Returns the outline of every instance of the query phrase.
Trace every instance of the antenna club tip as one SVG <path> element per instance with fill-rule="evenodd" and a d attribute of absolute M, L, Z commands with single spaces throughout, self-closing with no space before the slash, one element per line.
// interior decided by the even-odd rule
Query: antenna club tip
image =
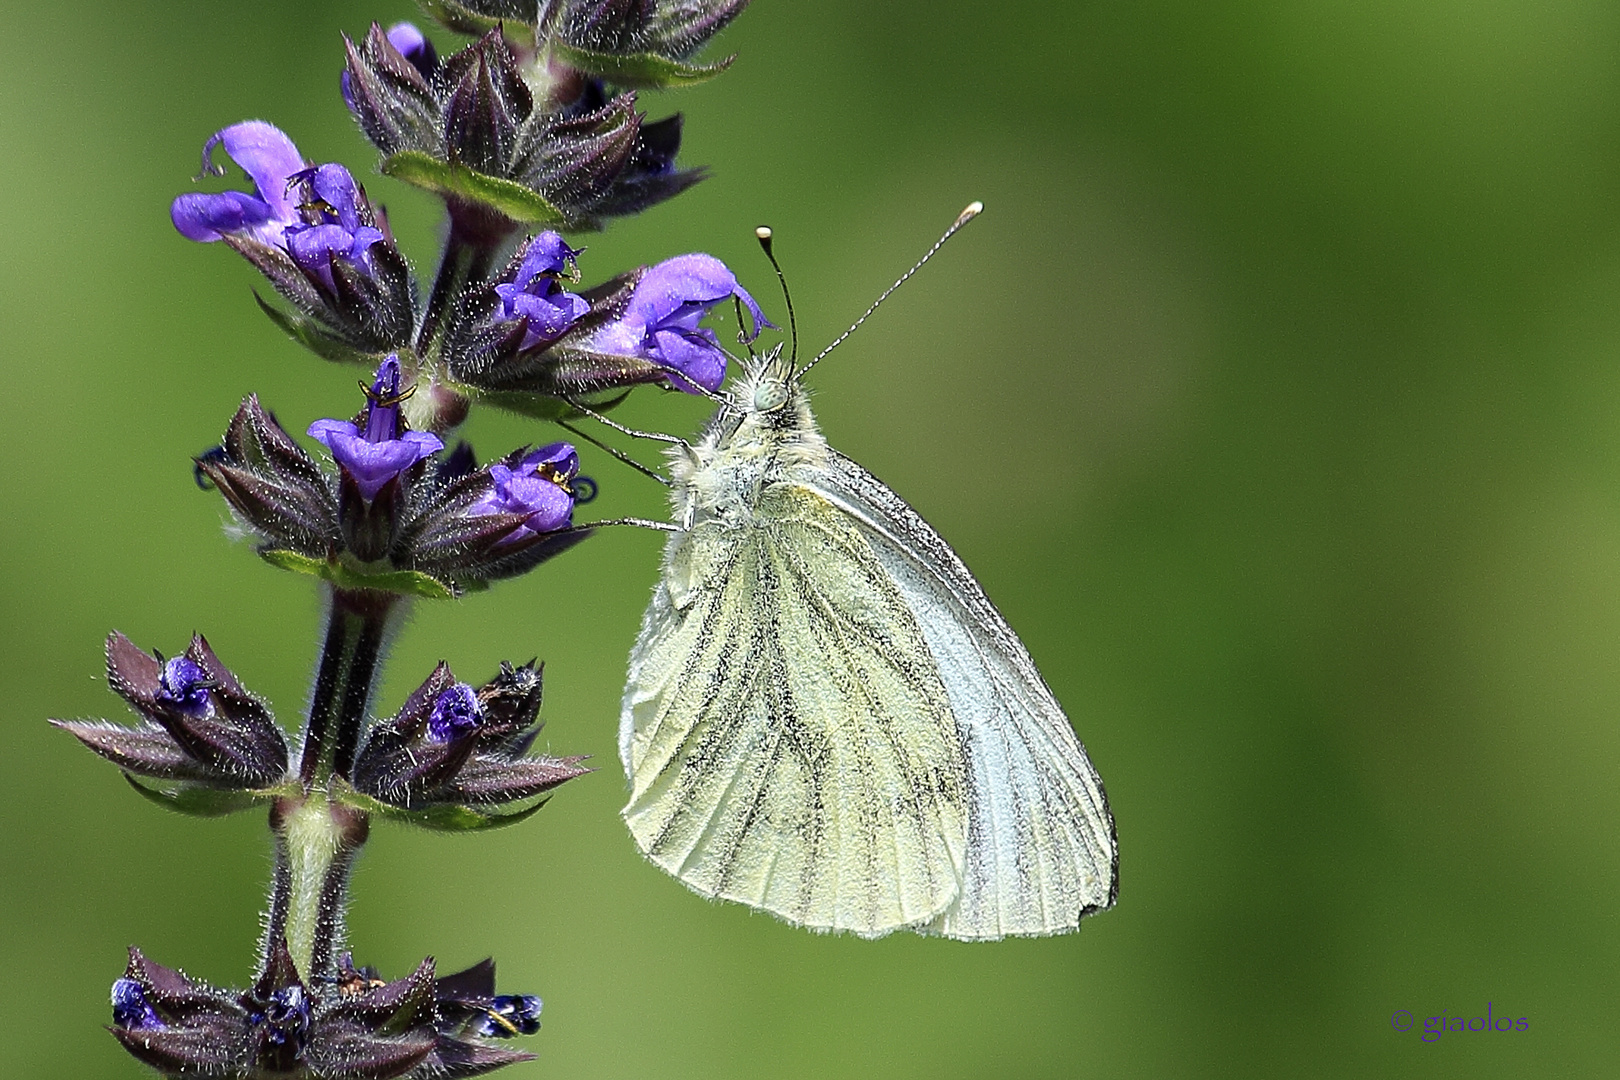
<path fill-rule="evenodd" d="M 982 213 L 984 209 L 984 205 L 982 201 L 975 200 L 966 207 L 959 216 L 958 223 L 964 223 Z"/>
<path fill-rule="evenodd" d="M 773 235 L 772 229 L 767 226 L 760 226 L 755 229 L 756 238 L 761 241 L 765 241 L 771 239 Z"/>

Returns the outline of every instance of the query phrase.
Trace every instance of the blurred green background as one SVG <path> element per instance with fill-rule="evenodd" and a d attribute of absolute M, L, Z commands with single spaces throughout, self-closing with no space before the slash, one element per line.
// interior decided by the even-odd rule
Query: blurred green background
<path fill-rule="evenodd" d="M 546 745 L 600 766 L 519 829 L 458 839 L 379 828 L 357 874 L 352 943 L 362 958 L 397 976 L 427 953 L 458 967 L 494 951 L 508 986 L 544 994 L 546 1026 L 513 1077 L 1193 1077 L 1614 1075 L 1620 936 L 1616 919 L 1620 760 L 1620 12 L 1612 2 L 1092 3 L 759 0 L 717 44 L 741 56 L 725 78 L 645 105 L 688 114 L 686 161 L 714 166 L 710 182 L 589 242 L 588 278 L 693 249 L 719 254 L 780 314 L 750 230 L 773 224 L 810 347 L 828 341 L 974 197 L 990 210 L 813 377 L 823 429 L 930 518 L 980 576 L 1064 702 L 1110 789 L 1123 852 L 1120 905 L 1068 938 L 970 945 L 899 935 L 877 942 L 819 937 L 695 896 L 639 858 L 623 829 L 615 731 L 624 660 L 657 569 L 658 535 L 618 531 L 487 595 L 419 608 L 396 648 L 379 706 L 390 711 L 441 656 L 477 680 L 504 658 L 547 660 Z M 293 725 L 304 702 L 319 617 L 313 589 L 222 536 L 222 502 L 192 486 L 187 457 L 215 442 L 238 399 L 254 390 L 293 428 L 355 408 L 357 374 L 305 356 L 253 309 L 251 270 L 227 251 L 184 243 L 166 220 L 209 132 L 247 116 L 274 120 L 316 161 L 374 162 L 337 97 L 340 33 L 416 15 L 406 1 L 5 3 L 0 89 L 1 421 L 13 440 L 0 469 L 0 681 L 0 1073 L 9 1078 L 142 1076 L 100 1027 L 126 944 L 222 984 L 248 977 L 269 857 L 257 815 L 208 823 L 163 816 L 43 718 L 126 715 L 99 677 L 108 629 L 172 653 L 196 630 Z M 1394 1010 L 1472 1017 L 1486 1005 L 1529 1020 L 1529 1032 L 1420 1039 L 1391 1029 Z M 429 199 L 373 176 L 409 255 L 429 263 L 438 224 Z M 602 514 L 660 514 L 660 489 L 594 454 Z M 703 404 L 643 392 L 624 415 L 670 431 L 694 428 Z M 554 433 L 485 412 L 467 430 L 486 456 Z"/>

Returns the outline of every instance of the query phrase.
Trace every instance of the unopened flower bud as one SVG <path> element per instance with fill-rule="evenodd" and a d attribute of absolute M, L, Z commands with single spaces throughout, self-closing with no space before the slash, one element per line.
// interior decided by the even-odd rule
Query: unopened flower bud
<path fill-rule="evenodd" d="M 489 807 L 531 799 L 586 771 L 576 758 L 525 757 L 538 729 L 522 731 L 514 723 L 530 722 L 538 705 L 539 683 L 530 665 L 521 670 L 533 679 L 518 677 L 510 665 L 502 665 L 502 673 L 481 691 L 456 681 L 448 666 L 441 663 L 425 683 L 410 695 L 397 714 L 374 725 L 354 762 L 351 781 L 359 791 L 402 810 L 423 811 L 436 805 Z M 484 701 L 499 703 L 486 715 Z M 515 692 L 516 702 L 502 698 Z"/>

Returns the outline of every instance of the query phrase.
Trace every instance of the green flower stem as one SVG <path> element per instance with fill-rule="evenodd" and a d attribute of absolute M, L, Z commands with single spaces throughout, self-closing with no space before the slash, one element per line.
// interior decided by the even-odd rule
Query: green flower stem
<path fill-rule="evenodd" d="M 329 587 L 326 633 L 300 752 L 299 771 L 303 792 L 278 798 L 271 807 L 270 826 L 275 838 L 276 857 L 265 924 L 263 959 L 267 963 L 276 942 L 283 937 L 305 982 L 334 974 L 334 958 L 343 940 L 349 876 L 355 860 L 369 833 L 369 817 L 364 811 L 332 801 L 330 788 L 351 770 L 393 612 L 398 611 L 400 596 L 381 590 Z"/>
<path fill-rule="evenodd" d="M 276 837 L 277 864 L 266 931 L 268 943 L 285 934 L 289 951 L 302 978 L 308 983 L 334 975 L 334 958 L 343 941 L 349 873 L 369 833 L 369 817 L 365 813 L 330 801 L 324 792 L 316 789 L 304 796 L 279 799 L 272 810 L 271 825 Z"/>

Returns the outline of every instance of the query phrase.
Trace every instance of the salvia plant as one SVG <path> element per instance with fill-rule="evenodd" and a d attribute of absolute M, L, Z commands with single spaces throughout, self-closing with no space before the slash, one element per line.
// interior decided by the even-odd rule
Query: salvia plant
<path fill-rule="evenodd" d="M 555 421 L 610 407 L 640 383 L 699 394 L 721 386 L 728 356 L 703 320 L 722 301 L 750 311 L 752 334 L 771 324 L 725 265 L 702 253 L 631 268 L 584 288 L 580 254 L 562 234 L 595 229 L 673 197 L 702 179 L 703 170 L 678 166 L 682 117 L 648 120 L 640 95 L 713 77 L 731 61 L 699 63 L 694 57 L 748 0 L 422 0 L 433 19 L 472 40 L 447 57 L 410 23 L 343 40 L 342 99 L 388 175 L 439 195 L 448 217 L 435 277 L 423 290 L 384 213 L 344 164 L 307 162 L 288 135 L 264 120 L 236 122 L 205 139 L 200 180 L 227 176 L 226 157 L 247 176 L 235 189 L 178 195 L 170 217 L 183 238 L 236 250 L 271 286 L 259 306 L 291 338 L 325 360 L 359 365 L 364 375 L 352 418 L 315 419 L 302 444 L 255 395 L 244 399 L 217 446 L 195 458 L 197 482 L 217 491 L 264 561 L 317 579 L 327 606 L 314 686 L 296 739 L 200 635 L 169 657 L 114 632 L 106 642 L 107 679 L 136 722 L 52 721 L 118 767 L 136 792 L 166 809 L 204 817 L 251 809 L 267 812 L 275 854 L 255 975 L 245 988 L 212 987 L 131 950 L 125 972 L 112 984 L 111 1034 L 136 1058 L 169 1077 L 466 1078 L 532 1057 L 507 1041 L 539 1029 L 540 997 L 498 989 L 493 961 L 441 975 L 431 959 L 392 981 L 356 962 L 344 946 L 350 872 L 378 817 L 449 832 L 510 825 L 532 815 L 558 786 L 587 771 L 579 759 L 533 753 L 543 686 L 539 665 L 505 663 L 482 685 L 462 681 L 442 662 L 390 717 L 370 711 L 385 644 L 412 598 L 456 598 L 526 572 L 588 538 L 594 527 L 573 517 L 594 492 L 568 442 L 518 448 L 482 466 L 466 444 L 445 441 L 477 401 Z"/>

